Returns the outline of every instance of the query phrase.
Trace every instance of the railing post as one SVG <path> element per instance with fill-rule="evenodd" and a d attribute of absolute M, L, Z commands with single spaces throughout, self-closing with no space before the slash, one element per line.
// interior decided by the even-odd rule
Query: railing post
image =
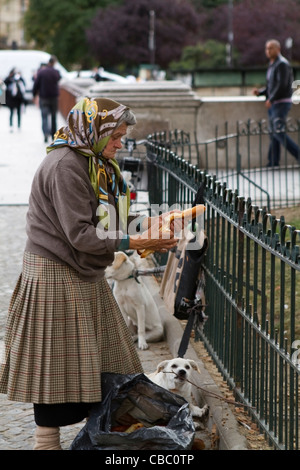
<path fill-rule="evenodd" d="M 244 233 L 240 228 L 243 223 L 244 214 L 245 210 L 245 201 L 243 197 L 238 197 L 238 246 L 237 269 L 237 295 L 236 302 L 237 300 L 236 320 L 236 353 L 235 362 L 236 360 L 235 369 L 235 382 L 237 387 L 240 388 L 242 387 L 243 374 L 243 357 L 244 353 L 243 348 L 243 321 L 242 316 L 240 312 L 243 306 L 243 277 L 244 265 L 243 267 L 244 259 Z"/>

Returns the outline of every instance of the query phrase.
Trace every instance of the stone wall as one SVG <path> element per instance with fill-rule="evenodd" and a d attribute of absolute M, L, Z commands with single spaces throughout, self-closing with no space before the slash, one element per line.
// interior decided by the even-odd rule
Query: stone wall
<path fill-rule="evenodd" d="M 136 115 L 138 123 L 131 133 L 131 137 L 138 139 L 146 138 L 150 133 L 177 129 L 189 132 L 193 141 L 195 135 L 199 144 L 227 133 L 232 134 L 236 132 L 237 122 L 256 121 L 267 118 L 267 111 L 264 104 L 264 98 L 252 96 L 233 96 L 219 97 L 200 96 L 199 91 L 195 93 L 189 86 L 180 81 L 149 81 L 142 83 L 135 83 L 121 84 L 113 82 L 96 82 L 91 79 L 78 78 L 61 84 L 60 110 L 65 117 L 77 100 L 84 96 L 95 97 L 105 97 L 113 99 L 132 108 Z M 251 157 L 251 166 L 256 166 L 267 163 L 267 152 L 269 139 L 267 134 L 259 140 L 258 136 L 252 138 L 253 150 Z M 227 149 L 218 145 L 218 167 L 236 168 L 236 140 L 232 139 Z M 216 147 L 213 143 L 208 147 L 205 165 L 209 168 L 214 168 Z M 300 106 L 293 105 L 290 116 L 296 119 L 300 117 Z M 240 153 L 246 154 L 248 145 L 245 139 L 240 142 Z M 193 153 L 193 162 L 196 163 L 195 151 Z M 294 163 L 293 157 L 287 162 Z M 262 154 L 265 161 L 260 161 Z M 227 129 L 224 127 L 227 122 Z"/>
<path fill-rule="evenodd" d="M 267 110 L 265 106 L 265 98 L 252 96 L 229 96 L 225 97 L 202 97 L 201 100 L 202 105 L 198 116 L 197 125 L 197 138 L 200 143 L 212 139 L 226 135 L 234 135 L 237 131 L 237 126 L 246 128 L 246 123 L 251 119 L 253 129 L 259 121 L 265 120 L 265 127 L 267 130 L 268 124 Z M 242 167 L 259 167 L 267 164 L 267 156 L 269 144 L 269 135 L 260 135 L 258 132 L 258 136 L 252 134 L 249 140 L 246 136 L 239 138 L 239 153 L 241 157 Z M 218 157 L 218 165 L 220 169 L 226 165 L 230 168 L 235 168 L 237 162 L 236 158 L 237 150 L 237 138 L 228 139 L 228 147 L 222 148 L 222 144 L 217 147 Z M 207 146 L 208 156 L 208 168 L 215 168 L 215 158 L 216 146 L 212 144 Z M 288 117 L 295 121 L 300 118 L 300 105 L 292 105 L 292 108 Z M 291 164 L 295 163 L 295 159 L 291 155 L 287 154 L 287 164 Z M 296 133 L 289 134 L 295 141 L 298 137 Z"/>
<path fill-rule="evenodd" d="M 201 105 L 201 100 L 190 88 L 179 81 L 172 81 L 150 82 L 121 84 L 113 82 L 96 82 L 90 79 L 79 79 L 61 83 L 60 109 L 64 117 L 72 101 L 69 97 L 73 96 L 73 101 L 85 96 L 94 97 L 106 97 L 117 101 L 130 107 L 134 112 L 137 118 L 137 124 L 133 130 L 131 136 L 138 139 L 146 138 L 148 134 L 155 132 L 177 129 L 181 129 L 194 133 L 197 127 L 197 119 L 198 111 Z"/>

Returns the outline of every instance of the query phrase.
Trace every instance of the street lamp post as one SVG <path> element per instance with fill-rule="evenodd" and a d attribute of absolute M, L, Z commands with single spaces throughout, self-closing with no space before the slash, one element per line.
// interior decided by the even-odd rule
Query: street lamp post
<path fill-rule="evenodd" d="M 155 63 L 155 11 L 150 9 L 149 14 L 149 36 L 148 45 L 150 54 L 151 74 L 153 76 L 154 67 Z"/>
<path fill-rule="evenodd" d="M 226 54 L 227 52 L 226 61 L 228 66 L 232 68 L 233 62 L 233 43 L 234 39 L 233 26 L 233 0 L 228 0 L 228 42 L 226 46 Z"/>

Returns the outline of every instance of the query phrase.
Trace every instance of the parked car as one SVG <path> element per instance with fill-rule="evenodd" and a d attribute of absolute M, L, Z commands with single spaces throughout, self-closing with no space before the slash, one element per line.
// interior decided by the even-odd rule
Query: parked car
<path fill-rule="evenodd" d="M 32 90 L 34 81 L 34 77 L 41 65 L 48 62 L 51 55 L 46 52 L 35 50 L 0 50 L 0 79 L 3 80 L 7 77 L 9 73 L 13 68 L 17 68 L 21 73 L 25 81 L 26 93 L 25 97 L 28 101 L 32 101 Z M 68 71 L 58 62 L 56 62 L 55 66 L 59 71 L 63 79 L 64 78 L 68 78 Z"/>
<path fill-rule="evenodd" d="M 101 67 L 93 70 L 87 70 L 73 71 L 69 72 L 68 77 L 69 79 L 84 78 L 93 78 L 97 81 L 112 81 L 120 83 L 128 83 L 128 79 L 120 75 L 106 71 Z"/>

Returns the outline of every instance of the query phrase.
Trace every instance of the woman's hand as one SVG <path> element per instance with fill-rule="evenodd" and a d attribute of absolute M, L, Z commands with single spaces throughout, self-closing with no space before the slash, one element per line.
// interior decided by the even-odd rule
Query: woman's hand
<path fill-rule="evenodd" d="M 163 216 L 153 217 L 148 219 L 148 224 L 149 228 L 139 235 L 134 235 L 130 236 L 129 248 L 140 251 L 144 250 L 159 251 L 163 252 L 169 250 L 177 245 L 178 239 L 174 237 L 174 224 L 172 223 L 169 230 L 165 231 L 162 231 L 161 228 L 166 222 L 165 214 L 161 215 Z"/>
<path fill-rule="evenodd" d="M 160 243 L 158 248 L 151 247 L 143 249 L 141 248 L 135 248 L 136 237 L 131 243 L 130 248 L 137 249 L 142 258 L 146 257 L 154 251 L 165 251 L 175 246 L 178 241 L 179 240 L 174 238 L 174 232 L 180 232 L 190 220 L 204 213 L 205 207 L 202 203 L 182 211 L 172 211 L 165 213 L 158 217 L 151 218 L 146 221 L 147 226 L 151 226 L 146 232 L 146 236 L 149 236 L 148 231 L 154 234 L 154 236 L 150 235 L 151 242 L 154 239 Z M 168 244 L 166 246 L 166 239 L 168 240 Z M 152 231 L 154 227 L 156 231 Z M 140 238 L 142 239 L 144 234 Z M 176 243 L 173 243 L 175 239 Z"/>
<path fill-rule="evenodd" d="M 181 218 L 179 218 L 172 220 L 170 224 L 169 221 L 171 214 L 176 214 L 176 213 L 180 214 L 183 212 L 180 210 L 171 210 L 173 211 L 166 212 L 158 216 L 150 217 L 149 217 L 145 220 L 146 226 L 146 228 L 150 228 L 153 225 L 159 223 L 162 225 L 168 225 L 173 232 L 176 233 L 180 232 L 184 227 L 185 225 L 185 220 Z"/>

